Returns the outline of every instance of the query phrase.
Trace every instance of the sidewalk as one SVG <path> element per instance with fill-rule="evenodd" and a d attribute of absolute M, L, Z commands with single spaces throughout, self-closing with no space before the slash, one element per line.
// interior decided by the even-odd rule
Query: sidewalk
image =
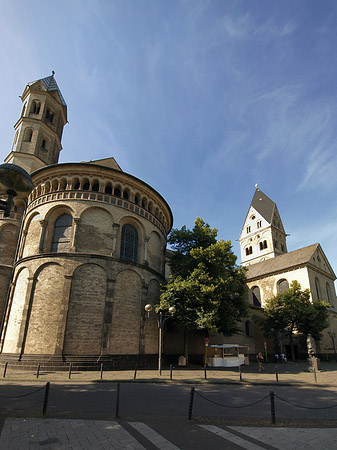
<path fill-rule="evenodd" d="M 38 379 L 35 372 L 14 370 L 8 365 L 5 378 L 1 377 L 0 381 L 12 382 L 32 382 L 36 381 L 57 383 L 72 382 L 80 383 L 97 382 L 126 382 L 173 383 L 194 384 L 205 383 L 209 384 L 214 383 L 264 384 L 271 385 L 275 384 L 282 385 L 317 385 L 337 387 L 337 362 L 321 362 L 321 370 L 316 373 L 309 372 L 307 361 L 275 365 L 271 363 L 264 364 L 265 370 L 259 374 L 257 365 L 254 361 L 250 366 L 241 366 L 241 380 L 239 368 L 207 368 L 206 373 L 202 367 L 183 368 L 173 367 L 171 381 L 169 368 L 164 368 L 160 377 L 157 370 L 129 370 L 103 371 L 101 379 L 101 371 L 73 371 L 69 379 L 69 372 L 50 372 L 40 371 Z M 276 370 L 278 377 L 277 382 Z"/>

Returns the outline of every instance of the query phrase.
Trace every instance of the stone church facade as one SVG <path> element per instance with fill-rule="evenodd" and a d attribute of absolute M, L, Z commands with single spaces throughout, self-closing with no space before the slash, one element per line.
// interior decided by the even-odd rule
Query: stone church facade
<path fill-rule="evenodd" d="M 5 162 L 17 164 L 30 173 L 34 183 L 34 188 L 27 201 L 15 200 L 15 207 L 8 218 L 0 211 L 0 302 L 1 326 L 0 357 L 1 361 L 42 362 L 60 367 L 73 361 L 115 366 L 123 362 L 154 360 L 158 350 L 158 327 L 154 315 L 147 317 L 143 306 L 158 303 L 161 284 L 167 275 L 166 246 L 167 236 L 172 226 L 172 212 L 165 200 L 155 189 L 133 175 L 123 172 L 114 158 L 78 163 L 58 163 L 63 129 L 67 121 L 67 106 L 53 75 L 28 84 L 21 97 L 23 105 L 20 117 L 15 126 L 15 135 L 12 148 Z M 293 252 L 287 253 L 286 235 L 276 204 L 257 188 L 244 223 L 240 239 L 242 264 L 248 267 L 247 299 L 251 312 L 258 315 L 266 301 L 296 279 L 305 288 L 311 288 L 313 302 L 317 297 L 330 303 L 331 332 L 336 332 L 335 318 L 336 296 L 334 286 L 335 275 L 321 247 L 317 244 Z M 241 324 L 241 332 L 229 338 L 219 335 L 210 336 L 211 344 L 233 343 L 248 346 L 252 355 L 264 348 L 265 337 L 249 316 Z M 164 351 L 176 358 L 183 352 L 183 335 L 173 327 L 166 330 Z M 205 350 L 204 336 L 196 333 L 191 340 L 190 351 L 201 361 Z M 333 353 L 330 336 L 326 332 L 320 346 L 320 352 Z M 303 343 L 299 337 L 297 344 L 299 354 L 304 355 Z M 268 350 L 273 352 L 273 343 L 268 341 Z"/>
<path fill-rule="evenodd" d="M 160 283 L 164 280 L 166 239 L 172 225 L 172 213 L 164 198 L 150 186 L 137 178 L 122 171 L 113 158 L 88 162 L 58 164 L 62 132 L 67 118 L 64 100 L 53 75 L 27 85 L 22 96 L 23 106 L 20 119 L 15 126 L 16 130 L 13 147 L 5 162 L 20 165 L 31 174 L 34 184 L 24 213 L 24 204 L 16 204 L 15 210 L 8 219 L 0 215 L 0 246 L 1 254 L 0 277 L 2 289 L 1 308 L 3 315 L 1 346 L 2 359 L 26 360 L 43 358 L 63 361 L 82 356 L 98 361 L 117 362 L 122 357 L 131 360 L 157 354 L 157 322 L 152 318 L 146 318 L 144 304 L 158 302 Z M 21 238 L 17 247 L 19 233 Z"/>

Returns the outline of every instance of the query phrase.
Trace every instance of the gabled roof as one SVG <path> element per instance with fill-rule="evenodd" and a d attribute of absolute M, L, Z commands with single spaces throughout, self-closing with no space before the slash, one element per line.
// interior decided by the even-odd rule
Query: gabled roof
<path fill-rule="evenodd" d="M 336 277 L 319 243 L 317 243 L 273 258 L 267 259 L 261 262 L 252 264 L 246 267 L 248 268 L 247 277 L 248 281 L 255 278 L 262 277 L 273 274 L 273 273 L 286 272 L 296 267 L 306 265 L 310 263 L 313 265 L 314 261 L 311 259 L 318 248 L 323 257 L 326 265 L 326 269 L 325 272 L 336 278 Z"/>
<path fill-rule="evenodd" d="M 46 77 L 42 79 L 36 80 L 32 82 L 28 83 L 28 86 L 31 86 L 40 81 L 44 86 L 48 92 L 56 91 L 59 95 L 61 102 L 63 106 L 67 106 L 60 90 L 54 77 L 54 71 L 53 71 L 51 76 Z"/>
<path fill-rule="evenodd" d="M 251 207 L 252 207 L 269 223 L 271 223 L 276 206 L 275 202 L 274 202 L 258 188 L 257 187 L 253 198 L 253 199 L 251 203 Z"/>

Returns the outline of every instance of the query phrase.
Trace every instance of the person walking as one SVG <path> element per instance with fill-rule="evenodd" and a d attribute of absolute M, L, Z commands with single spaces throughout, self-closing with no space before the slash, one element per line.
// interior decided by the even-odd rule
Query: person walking
<path fill-rule="evenodd" d="M 259 369 L 258 371 L 260 372 L 266 369 L 263 366 L 264 358 L 261 352 L 257 352 L 259 353 L 256 356 L 256 357 L 258 364 Z"/>

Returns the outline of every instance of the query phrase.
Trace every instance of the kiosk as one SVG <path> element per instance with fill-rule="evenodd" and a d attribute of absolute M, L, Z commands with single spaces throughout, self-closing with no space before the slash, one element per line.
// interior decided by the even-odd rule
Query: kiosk
<path fill-rule="evenodd" d="M 249 359 L 247 354 L 249 347 L 236 344 L 222 344 L 220 345 L 213 345 L 209 346 L 207 362 L 210 367 L 236 367 L 244 364 L 247 365 L 249 364 Z"/>

